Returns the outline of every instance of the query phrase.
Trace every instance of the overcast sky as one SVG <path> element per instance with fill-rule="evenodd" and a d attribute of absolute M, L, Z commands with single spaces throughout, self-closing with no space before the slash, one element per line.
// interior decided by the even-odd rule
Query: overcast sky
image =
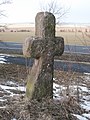
<path fill-rule="evenodd" d="M 42 6 L 43 6 L 48 2 L 52 0 L 12 0 L 12 4 L 4 5 L 0 6 L 0 10 L 4 10 L 4 14 L 8 16 L 6 17 L 0 17 L 0 23 L 15 23 L 34 22 L 34 20 L 36 13 L 40 11 Z M 57 0 L 59 5 L 64 9 L 68 9 L 69 7 L 69 9 L 68 13 L 64 16 L 63 17 L 61 20 L 61 22 L 65 22 L 80 23 L 90 23 L 90 0 Z"/>

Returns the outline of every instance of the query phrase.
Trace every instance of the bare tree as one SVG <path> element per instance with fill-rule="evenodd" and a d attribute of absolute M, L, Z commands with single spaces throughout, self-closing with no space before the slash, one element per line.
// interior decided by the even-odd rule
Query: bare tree
<path fill-rule="evenodd" d="M 46 4 L 42 5 L 41 3 L 41 11 L 42 11 L 46 12 L 44 11 L 50 12 L 54 14 L 56 18 L 56 23 L 60 23 L 62 17 L 63 17 L 69 12 L 70 8 L 65 9 L 62 5 L 61 7 L 61 4 L 54 0 L 52 0 Z"/>
<path fill-rule="evenodd" d="M 11 0 L 0 0 L 0 17 L 3 16 L 7 17 L 6 16 L 4 13 L 5 10 L 2 10 L 1 6 L 2 7 L 4 5 L 9 4 L 13 1 Z"/>
<path fill-rule="evenodd" d="M 0 19 L 2 17 L 6 17 L 6 14 L 4 13 L 5 11 L 3 8 L 2 10 L 3 6 L 4 5 L 13 3 L 12 2 L 12 0 L 0 0 Z M 0 27 L 7 28 L 7 26 L 5 25 L 0 25 Z"/>

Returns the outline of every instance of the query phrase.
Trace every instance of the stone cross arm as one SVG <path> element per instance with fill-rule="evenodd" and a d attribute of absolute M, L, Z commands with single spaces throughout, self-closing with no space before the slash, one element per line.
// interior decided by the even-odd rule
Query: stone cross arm
<path fill-rule="evenodd" d="M 63 54 L 64 48 L 64 41 L 63 37 L 48 38 L 42 38 L 36 37 L 38 38 L 31 37 L 30 38 L 26 38 L 23 49 L 23 52 L 24 56 L 38 59 L 39 58 L 44 55 L 44 54 L 47 50 L 48 48 L 48 56 L 50 54 L 54 57 L 55 56 L 59 56 Z"/>

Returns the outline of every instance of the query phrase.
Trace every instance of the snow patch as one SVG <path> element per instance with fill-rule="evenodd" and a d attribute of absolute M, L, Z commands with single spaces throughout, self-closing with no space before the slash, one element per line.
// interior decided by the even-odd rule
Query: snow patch
<path fill-rule="evenodd" d="M 75 116 L 80 120 L 88 120 L 88 119 L 82 116 L 77 114 L 72 114 Z"/>

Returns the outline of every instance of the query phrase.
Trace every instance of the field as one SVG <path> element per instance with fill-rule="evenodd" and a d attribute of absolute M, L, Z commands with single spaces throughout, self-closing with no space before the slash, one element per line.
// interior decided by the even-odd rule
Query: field
<path fill-rule="evenodd" d="M 64 39 L 66 46 L 67 44 L 70 45 L 81 45 L 90 46 L 90 38 L 83 33 L 79 32 L 57 32 L 56 34 L 57 36 L 61 36 L 65 38 Z M 90 33 L 89 34 L 90 36 Z"/>
<path fill-rule="evenodd" d="M 25 39 L 26 37 L 33 36 L 34 35 L 34 31 L 33 33 L 29 32 L 4 32 L 0 33 L 0 39 L 1 41 L 10 42 L 21 42 L 22 43 Z"/>
<path fill-rule="evenodd" d="M 71 27 L 62 27 L 64 28 L 60 27 L 56 27 L 56 36 L 60 36 L 64 37 L 65 44 L 74 45 L 81 45 L 90 46 L 90 32 L 88 28 L 87 29 L 85 28 L 80 28 L 80 30 L 78 26 L 77 28 Z M 25 39 L 27 37 L 33 36 L 35 35 L 34 26 L 31 26 L 27 25 L 29 26 L 25 25 L 27 26 L 23 25 L 24 26 L 16 25 L 18 26 L 13 25 L 7 28 L 9 29 L 4 31 L 5 32 L 0 32 L 0 39 L 1 41 L 5 41 L 8 42 L 6 41 L 13 42 L 20 42 L 22 43 Z"/>

